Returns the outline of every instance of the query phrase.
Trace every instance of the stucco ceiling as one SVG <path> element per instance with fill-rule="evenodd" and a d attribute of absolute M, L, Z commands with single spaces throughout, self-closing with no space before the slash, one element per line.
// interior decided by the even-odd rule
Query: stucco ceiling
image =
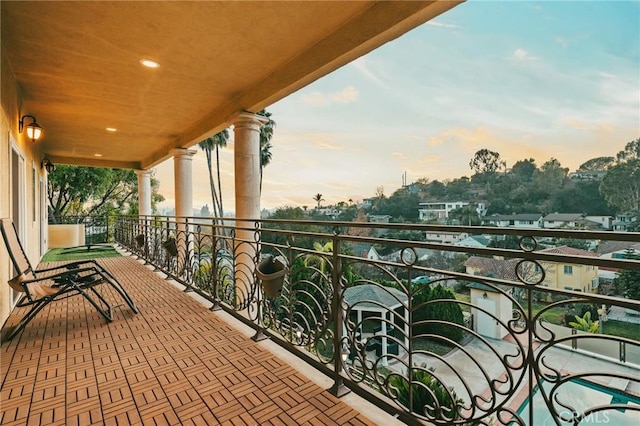
<path fill-rule="evenodd" d="M 364 54 L 422 24 L 459 3 L 448 1 L 329 1 L 226 1 L 151 1 L 139 2 L 113 1 L 33 2 L 4 0 L 0 3 L 2 48 L 22 96 L 19 114 L 33 114 L 46 132 L 39 143 L 44 154 L 56 163 L 132 168 L 148 168 L 166 159 L 172 148 L 189 147 L 230 125 L 230 116 L 241 110 L 258 111 Z M 158 69 L 143 68 L 138 61 L 143 58 L 149 58 L 161 63 Z M 116 133 L 106 132 L 107 127 L 118 128 Z"/>

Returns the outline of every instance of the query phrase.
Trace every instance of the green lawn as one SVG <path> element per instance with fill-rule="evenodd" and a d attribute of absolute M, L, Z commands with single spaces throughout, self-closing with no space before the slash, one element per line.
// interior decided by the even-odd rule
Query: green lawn
<path fill-rule="evenodd" d="M 609 320 L 603 323 L 603 333 L 605 334 L 628 338 L 634 340 L 638 341 L 640 334 L 640 325 L 621 321 Z"/>
<path fill-rule="evenodd" d="M 115 249 L 115 248 L 109 245 L 93 245 L 91 246 L 85 246 L 66 248 L 60 248 L 52 249 L 46 253 L 40 262 L 48 262 L 71 261 L 94 259 L 100 258 L 121 256 Z"/>

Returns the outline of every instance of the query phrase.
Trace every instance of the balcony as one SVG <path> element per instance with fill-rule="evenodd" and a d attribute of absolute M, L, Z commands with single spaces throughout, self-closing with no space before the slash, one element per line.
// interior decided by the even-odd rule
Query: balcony
<path fill-rule="evenodd" d="M 313 370 L 304 375 L 276 348 L 270 348 L 271 342 L 256 343 L 247 336 L 247 328 L 223 313 L 213 313 L 160 275 L 129 256 L 100 259 L 100 263 L 112 271 L 135 299 L 140 310 L 139 314 L 132 313 L 126 305 L 114 309 L 115 319 L 108 325 L 81 296 L 53 303 L 36 317 L 18 337 L 2 344 L 2 403 L 0 423 L 4 425 L 40 424 L 44 425 L 63 424 L 90 425 L 99 424 L 310 424 L 375 424 L 371 419 L 335 397 L 306 376 L 313 377 Z M 10 327 L 21 315 L 15 311 L 5 326 Z M 322 385 L 330 382 L 325 378 L 315 379 Z M 109 293 L 108 298 L 114 302 L 121 300 Z"/>
<path fill-rule="evenodd" d="M 162 217 L 118 218 L 108 225 L 110 239 L 132 256 L 102 260 L 121 280 L 139 304 L 142 313 L 134 315 L 122 306 L 114 322 L 107 325 L 78 299 L 50 307 L 13 340 L 2 344 L 3 424 L 31 422 L 153 422 L 170 424 L 187 422 L 304 423 L 389 423 L 395 417 L 408 424 L 575 424 L 582 421 L 637 424 L 640 414 L 640 337 L 633 313 L 640 312 L 640 302 L 605 294 L 571 291 L 579 269 L 591 273 L 599 268 L 640 271 L 640 261 L 570 254 L 542 249 L 541 241 L 573 239 L 637 243 L 640 234 L 626 233 L 331 222 L 245 221 Z M 401 230 L 404 234 L 449 233 L 484 234 L 498 238 L 517 237 L 518 248 L 479 248 L 394 238 Z M 596 307 L 599 330 L 585 333 L 566 323 L 582 308 Z M 267 289 L 270 279 L 258 267 L 266 259 L 276 259 L 284 272 L 281 289 Z M 390 414 L 372 419 L 372 410 L 357 411 L 345 403 L 356 394 Z M 496 261 L 501 266 L 490 273 L 471 263 L 464 271 L 457 262 L 464 256 Z M 312 368 L 324 378 L 317 385 L 292 368 L 293 364 Z M 572 265 L 573 276 L 561 277 L 562 265 Z M 282 357 L 264 349 L 264 345 L 286 352 Z M 193 300 L 206 299 L 206 308 Z"/>

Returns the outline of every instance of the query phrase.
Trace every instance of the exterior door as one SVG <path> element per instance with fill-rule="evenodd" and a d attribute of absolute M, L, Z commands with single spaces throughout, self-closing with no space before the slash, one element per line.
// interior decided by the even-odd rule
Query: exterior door
<path fill-rule="evenodd" d="M 16 227 L 19 238 L 27 250 L 25 237 L 26 225 L 26 167 L 24 157 L 18 149 L 16 145 L 12 143 L 10 164 L 11 170 L 10 169 L 11 207 L 11 213 L 12 219 Z M 21 294 L 12 290 L 12 307 L 16 304 Z"/>
<path fill-rule="evenodd" d="M 480 335 L 491 338 L 498 338 L 496 323 L 496 319 L 483 311 L 477 309 L 477 331 Z M 494 300 L 488 299 L 478 298 L 477 303 L 478 307 L 483 309 L 487 312 L 496 315 L 496 304 Z"/>
<path fill-rule="evenodd" d="M 40 258 L 46 253 L 48 245 L 47 237 L 48 229 L 48 198 L 46 181 L 40 176 L 39 183 L 39 205 L 40 229 Z"/>

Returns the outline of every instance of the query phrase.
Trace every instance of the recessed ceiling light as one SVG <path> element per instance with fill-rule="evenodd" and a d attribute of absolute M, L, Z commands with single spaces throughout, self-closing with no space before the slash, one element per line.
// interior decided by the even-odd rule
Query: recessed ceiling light
<path fill-rule="evenodd" d="M 111 132 L 116 132 L 117 130 L 117 129 L 112 127 L 108 127 L 107 126 L 106 131 Z"/>
<path fill-rule="evenodd" d="M 159 63 L 153 60 L 142 58 L 144 59 L 140 59 L 140 63 L 144 66 L 150 68 L 157 68 L 161 65 Z"/>
<path fill-rule="evenodd" d="M 95 153 L 94 156 L 97 157 L 102 157 L 102 154 L 99 153 Z"/>

